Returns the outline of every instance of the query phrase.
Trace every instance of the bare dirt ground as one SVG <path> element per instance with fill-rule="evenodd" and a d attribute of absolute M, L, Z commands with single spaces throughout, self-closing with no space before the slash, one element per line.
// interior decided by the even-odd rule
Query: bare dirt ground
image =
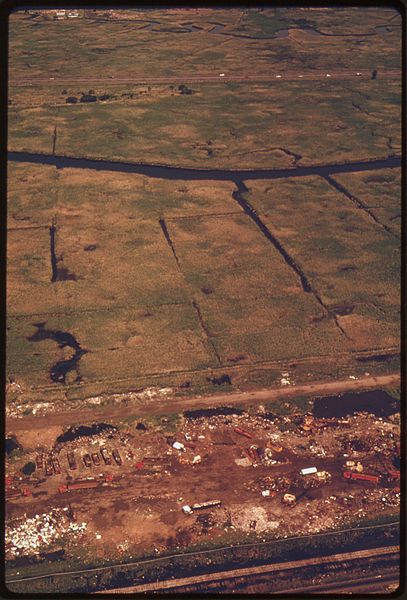
<path fill-rule="evenodd" d="M 250 414 L 241 412 L 180 419 L 174 429 L 165 418 L 151 426 L 122 425 L 91 435 L 75 435 L 72 440 L 51 442 L 48 433 L 38 435 L 34 448 L 21 457 L 9 458 L 6 467 L 8 477 L 7 528 L 7 557 L 13 558 L 36 552 L 38 547 L 47 550 L 58 548 L 61 538 L 49 538 L 50 531 L 42 522 L 55 511 L 66 511 L 71 520 L 63 544 L 67 557 L 91 562 L 96 559 L 131 558 L 146 552 L 153 554 L 206 542 L 221 546 L 244 537 L 266 539 L 319 533 L 377 518 L 396 515 L 399 502 L 399 482 L 395 474 L 399 445 L 399 415 L 395 414 L 384 418 L 368 413 L 358 413 L 344 418 L 318 418 L 307 415 L 274 417 L 264 413 Z M 24 477 L 20 470 L 27 460 L 35 461 L 42 453 L 47 461 L 52 457 L 59 460 L 61 472 L 46 475 L 42 466 L 31 476 Z M 221 505 L 184 515 L 182 506 L 218 499 Z M 120 452 L 122 464 L 104 464 L 99 451 L 102 447 Z M 364 474 L 377 479 L 351 481 L 343 476 L 343 471 L 355 469 L 358 463 Z M 65 490 L 64 486 L 89 481 L 97 484 L 94 488 Z M 82 457 L 87 454 L 98 454 L 100 463 L 86 466 Z M 77 469 L 68 468 L 67 452 L 74 452 Z M 321 475 L 300 475 L 304 467 L 315 467 Z M 26 433 L 15 431 L 18 442 L 26 448 Z M 285 504 L 284 496 L 287 492 L 297 498 L 293 506 Z M 28 495 L 9 496 L 25 487 L 29 489 Z M 33 544 L 27 548 L 20 547 L 21 543 Z M 182 445 L 179 449 L 172 444 L 176 441 Z"/>

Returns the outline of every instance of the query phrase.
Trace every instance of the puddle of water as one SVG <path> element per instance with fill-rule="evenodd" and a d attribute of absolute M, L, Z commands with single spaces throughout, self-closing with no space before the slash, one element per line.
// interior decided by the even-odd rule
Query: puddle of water
<path fill-rule="evenodd" d="M 96 423 L 89 426 L 79 426 L 70 428 L 65 432 L 56 438 L 56 443 L 64 443 L 72 441 L 81 437 L 87 437 L 95 435 L 105 431 L 113 432 L 118 430 L 116 427 L 110 424 L 102 423 Z"/>
<path fill-rule="evenodd" d="M 335 396 L 325 397 L 314 399 L 313 416 L 320 418 L 339 418 L 359 412 L 367 412 L 375 415 L 379 417 L 386 417 L 400 411 L 400 402 L 392 397 L 386 392 L 382 390 L 375 390 L 356 393 L 351 392 Z"/>
<path fill-rule="evenodd" d="M 6 438 L 5 443 L 5 450 L 7 455 L 10 455 L 13 451 L 18 449 L 22 449 L 22 448 L 18 443 L 15 438 L 11 437 L 10 438 Z"/>
<path fill-rule="evenodd" d="M 379 354 L 375 355 L 367 356 L 360 356 L 356 359 L 360 362 L 386 362 L 392 360 L 397 357 L 397 355 Z"/>
<path fill-rule="evenodd" d="M 82 348 L 73 335 L 67 332 L 56 330 L 49 330 L 45 329 L 46 322 L 42 322 L 32 324 L 38 329 L 35 333 L 27 338 L 28 341 L 35 342 L 39 342 L 48 339 L 50 339 L 56 342 L 60 348 L 71 347 L 75 352 L 71 358 L 59 361 L 52 366 L 50 370 L 50 377 L 53 382 L 65 384 L 67 373 L 74 370 L 77 372 L 77 376 L 76 381 L 80 381 L 80 377 L 77 370 L 77 364 L 82 356 L 89 351 Z"/>
<path fill-rule="evenodd" d="M 230 375 L 225 374 L 223 375 L 222 375 L 218 378 L 208 378 L 208 382 L 209 381 L 214 385 L 220 385 L 225 384 L 232 385 L 232 382 L 229 376 Z"/>
<path fill-rule="evenodd" d="M 204 417 L 208 418 L 214 416 L 239 415 L 241 415 L 245 412 L 241 409 L 233 407 L 219 407 L 217 408 L 207 409 L 203 409 L 188 411 L 184 411 L 183 415 L 187 418 L 193 419 L 197 418 Z"/>

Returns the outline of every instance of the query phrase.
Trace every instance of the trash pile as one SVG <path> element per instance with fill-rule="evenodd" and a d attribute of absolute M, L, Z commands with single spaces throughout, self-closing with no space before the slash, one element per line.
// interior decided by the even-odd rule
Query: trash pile
<path fill-rule="evenodd" d="M 69 519 L 67 515 L 69 512 L 68 506 L 62 509 L 53 509 L 48 513 L 36 514 L 35 517 L 19 519 L 19 523 L 14 526 L 6 525 L 5 532 L 5 555 L 9 559 L 19 556 L 33 555 L 37 554 L 42 550 L 44 546 L 48 546 L 60 539 L 69 536 L 81 536 L 86 531 L 87 525 L 85 522 L 77 523 Z"/>

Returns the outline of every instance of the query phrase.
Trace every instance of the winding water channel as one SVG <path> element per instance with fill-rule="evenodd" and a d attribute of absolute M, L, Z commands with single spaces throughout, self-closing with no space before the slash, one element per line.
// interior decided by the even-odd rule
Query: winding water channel
<path fill-rule="evenodd" d="M 141 163 L 134 163 L 122 161 L 112 161 L 101 159 L 83 158 L 27 152 L 9 151 L 8 160 L 16 162 L 51 165 L 57 168 L 76 168 L 141 174 L 149 177 L 174 180 L 227 180 L 235 182 L 253 179 L 276 179 L 292 177 L 303 177 L 309 175 L 317 175 L 324 177 L 335 173 L 356 172 L 388 168 L 397 168 L 401 166 L 401 157 L 391 156 L 385 159 L 378 159 L 332 164 L 327 164 L 312 166 L 298 166 L 290 168 L 276 169 L 204 169 Z"/>

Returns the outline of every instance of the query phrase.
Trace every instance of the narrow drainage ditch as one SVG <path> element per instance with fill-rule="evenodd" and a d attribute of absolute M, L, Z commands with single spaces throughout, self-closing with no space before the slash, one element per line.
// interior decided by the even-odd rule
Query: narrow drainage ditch
<path fill-rule="evenodd" d="M 219 365 L 221 365 L 221 359 L 219 354 L 216 348 L 211 339 L 211 335 L 205 323 L 199 306 L 196 300 L 192 298 L 191 304 L 195 311 L 196 312 L 201 329 L 210 345 Z M 159 224 L 163 232 L 165 238 L 170 248 L 176 262 L 178 269 L 186 284 L 189 288 L 189 286 L 181 269 L 179 260 L 165 221 L 162 217 L 159 220 Z"/>
<path fill-rule="evenodd" d="M 61 349 L 66 347 L 70 347 L 75 351 L 72 357 L 58 361 L 50 367 L 50 378 L 52 382 L 66 384 L 66 375 L 71 371 L 75 371 L 77 376 L 75 381 L 79 382 L 81 378 L 78 371 L 78 364 L 82 356 L 89 351 L 82 348 L 73 335 L 67 332 L 56 330 L 49 330 L 45 329 L 46 322 L 33 324 L 38 330 L 26 339 L 31 342 L 39 342 L 48 339 L 55 341 Z"/>
<path fill-rule="evenodd" d="M 393 414 L 400 412 L 400 401 L 395 399 L 386 392 L 382 390 L 375 390 L 356 393 L 350 392 L 335 396 L 323 397 L 315 399 L 312 413 L 315 417 L 322 418 L 340 418 L 360 412 L 365 412 L 373 414 L 379 417 L 387 417 Z"/>
<path fill-rule="evenodd" d="M 388 168 L 399 168 L 401 164 L 401 157 L 391 156 L 384 159 L 378 159 L 332 164 L 324 164 L 312 166 L 301 166 L 279 169 L 268 168 L 264 169 L 238 169 L 234 170 L 220 169 L 201 169 L 142 163 L 136 163 L 90 158 L 75 158 L 77 157 L 25 152 L 9 151 L 6 158 L 12 162 L 53 165 L 58 169 L 65 168 L 91 169 L 99 171 L 109 171 L 131 173 L 136 173 L 150 177 L 162 179 L 187 181 L 200 180 L 231 181 L 253 179 L 277 179 L 293 177 L 302 177 L 310 175 L 318 175 L 322 177 L 336 173 L 358 172 L 368 170 L 374 170 Z"/>
<path fill-rule="evenodd" d="M 58 281 L 63 281 L 70 280 L 77 281 L 77 277 L 75 273 L 71 273 L 68 268 L 59 266 L 58 263 L 63 261 L 62 257 L 57 257 L 56 250 L 56 236 L 57 230 L 56 223 L 56 219 L 54 218 L 51 225 L 49 229 L 50 235 L 50 245 L 51 267 L 51 282 L 54 283 Z"/>
<path fill-rule="evenodd" d="M 382 227 L 385 231 L 394 237 L 399 239 L 397 235 L 388 227 L 380 221 L 377 218 L 371 210 L 360 200 L 356 197 L 351 194 L 347 189 L 329 175 L 324 176 L 324 178 L 332 187 L 344 195 L 355 204 L 358 208 L 363 210 L 373 219 L 375 223 Z"/>
<path fill-rule="evenodd" d="M 55 156 L 56 147 L 57 137 L 57 128 L 55 125 L 52 138 L 52 155 Z"/>
<path fill-rule="evenodd" d="M 236 179 L 234 181 L 238 189 L 232 193 L 233 200 L 236 200 L 243 210 L 253 221 L 280 254 L 286 263 L 296 274 L 299 278 L 304 292 L 313 294 L 318 303 L 323 307 L 328 317 L 332 318 L 336 326 L 347 339 L 347 334 L 338 322 L 336 314 L 329 309 L 324 303 L 318 293 L 312 287 L 308 279 L 294 260 L 287 252 L 282 245 L 271 232 L 248 201 L 244 199 L 243 194 L 249 191 L 242 180 Z"/>

